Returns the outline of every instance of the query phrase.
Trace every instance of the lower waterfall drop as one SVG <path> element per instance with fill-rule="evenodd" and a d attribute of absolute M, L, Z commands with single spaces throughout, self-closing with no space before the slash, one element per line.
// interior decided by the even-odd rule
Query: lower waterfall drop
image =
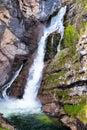
<path fill-rule="evenodd" d="M 66 12 L 66 6 L 64 7 L 62 7 L 58 13 L 57 14 L 57 15 L 52 18 L 49 26 L 48 27 L 44 27 L 44 31 L 43 35 L 40 40 L 38 44 L 38 47 L 36 55 L 33 63 L 30 69 L 29 74 L 25 88 L 24 94 L 22 99 L 16 99 L 12 98 L 8 97 L 10 98 L 1 99 L 0 102 L 0 112 L 4 114 L 4 116 L 8 116 L 9 114 L 16 113 L 21 113 L 25 112 L 32 113 L 36 113 L 41 112 L 41 106 L 42 106 L 38 98 L 37 99 L 38 89 L 39 89 L 42 77 L 42 73 L 44 65 L 44 58 L 45 52 L 46 40 L 49 35 L 54 32 L 60 33 L 61 37 L 58 48 L 59 51 L 60 49 L 60 44 L 63 37 L 64 32 L 63 19 Z"/>

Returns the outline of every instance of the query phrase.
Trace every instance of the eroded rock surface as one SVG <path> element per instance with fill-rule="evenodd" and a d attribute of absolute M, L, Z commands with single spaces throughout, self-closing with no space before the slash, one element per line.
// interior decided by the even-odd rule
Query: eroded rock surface
<path fill-rule="evenodd" d="M 40 22 L 34 17 L 33 18 L 31 14 L 31 16 L 27 18 L 27 16 L 23 16 L 22 12 L 21 11 L 20 5 L 20 1 L 17 0 L 15 1 L 10 0 L 6 1 L 2 0 L 0 4 L 0 58 L 0 67 L 0 86 L 1 86 L 8 81 L 9 77 L 10 77 L 13 75 L 14 71 L 16 71 L 23 62 L 27 61 L 29 56 L 31 57 L 31 56 L 35 51 L 37 48 L 37 44 L 42 34 L 42 26 Z M 16 62 L 15 64 L 15 58 L 16 60 L 17 58 Z M 15 67 L 14 68 L 14 63 L 15 65 Z M 38 30 L 38 34 L 37 32 Z"/>
<path fill-rule="evenodd" d="M 51 60 L 46 62 L 46 65 L 44 69 L 41 87 L 39 91 L 39 95 L 38 95 L 43 104 L 42 108 L 45 112 L 49 113 L 54 116 L 54 115 L 60 117 L 61 121 L 66 125 L 70 127 L 73 130 L 83 129 L 86 130 L 87 118 L 86 111 L 87 107 L 86 103 L 87 93 L 87 26 L 86 13 L 87 15 L 86 8 L 86 3 L 87 1 L 80 1 L 76 0 L 78 1 L 69 1 L 72 3 L 68 3 L 67 9 L 67 13 L 65 19 L 65 29 L 64 38 L 62 42 L 61 51 L 55 55 L 55 57 Z M 76 120 L 79 119 L 80 121 Z M 50 51 L 49 54 L 50 56 Z"/>
<path fill-rule="evenodd" d="M 12 126 L 6 121 L 5 120 L 2 116 L 2 114 L 0 114 L 0 129 L 4 129 L 3 130 L 5 129 L 14 130 L 16 129 Z"/>
<path fill-rule="evenodd" d="M 38 20 L 42 21 L 46 21 L 51 15 L 53 15 L 54 12 L 59 11 L 57 10 L 61 7 L 61 3 L 60 0 L 53 0 L 55 1 L 51 0 L 30 0 L 32 1 L 26 0 L 22 0 L 24 1 L 19 0 L 20 6 L 20 8 L 22 12 L 25 17 L 35 16 Z"/>

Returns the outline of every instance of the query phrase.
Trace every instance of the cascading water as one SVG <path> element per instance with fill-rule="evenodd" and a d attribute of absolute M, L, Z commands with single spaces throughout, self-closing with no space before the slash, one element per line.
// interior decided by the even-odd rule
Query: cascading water
<path fill-rule="evenodd" d="M 21 65 L 19 69 L 17 70 L 19 71 L 16 71 L 10 82 L 9 82 L 5 85 L 4 85 L 2 89 L 4 89 L 2 91 L 2 95 L 4 99 L 5 99 L 9 98 L 6 93 L 7 89 L 10 88 L 10 87 L 14 81 L 18 76 L 23 67 L 23 65 Z"/>
<path fill-rule="evenodd" d="M 58 52 L 60 49 L 60 44 L 63 37 L 64 29 L 63 22 L 63 18 L 65 14 L 66 10 L 66 6 L 64 7 L 62 7 L 56 16 L 52 18 L 52 19 L 49 26 L 48 27 L 44 27 L 44 33 L 42 37 L 41 38 L 40 42 L 38 44 L 38 48 L 36 56 L 34 60 L 34 62 L 30 69 L 29 76 L 27 80 L 27 81 L 23 97 L 23 99 L 19 100 L 21 99 L 13 99 L 9 97 L 8 99 L 6 96 L 6 92 L 4 96 L 6 98 L 2 99 L 1 98 L 0 105 L 0 112 L 4 114 L 5 115 L 7 115 L 13 113 L 19 113 L 24 112 L 25 114 L 25 111 L 31 113 L 33 113 L 40 112 L 41 108 L 41 104 L 38 98 L 37 97 L 38 90 L 40 86 L 42 76 L 42 72 L 44 65 L 44 60 L 45 50 L 46 40 L 49 35 L 54 32 L 59 33 L 60 33 L 61 37 L 58 47 Z M 3 90 L 6 91 L 6 90 L 7 89 Z M 8 86 L 7 87 L 8 89 Z"/>

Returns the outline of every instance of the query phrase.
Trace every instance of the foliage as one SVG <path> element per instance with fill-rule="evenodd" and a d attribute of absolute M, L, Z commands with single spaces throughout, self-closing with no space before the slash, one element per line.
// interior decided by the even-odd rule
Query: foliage
<path fill-rule="evenodd" d="M 80 0 L 80 2 L 87 2 L 87 0 Z"/>
<path fill-rule="evenodd" d="M 87 105 L 85 105 L 78 114 L 78 118 L 83 122 L 86 124 L 87 122 Z"/>
<path fill-rule="evenodd" d="M 47 117 L 49 116 L 43 115 L 38 115 L 40 116 L 36 116 L 36 119 L 46 124 L 52 124 L 52 122 L 51 118 Z"/>
<path fill-rule="evenodd" d="M 83 107 L 85 104 L 86 103 L 82 103 L 77 105 L 66 104 L 64 105 L 64 109 L 65 113 L 66 113 L 72 116 L 72 117 L 76 117 L 79 112 Z"/>
<path fill-rule="evenodd" d="M 71 52 L 75 52 L 76 48 L 76 44 L 78 39 L 78 33 L 74 26 L 72 25 L 68 25 L 65 29 L 64 35 L 65 33 L 64 43 L 65 47 L 68 47 L 69 48 Z"/>
<path fill-rule="evenodd" d="M 5 129 L 0 127 L 0 130 L 8 130 L 10 129 L 6 128 Z"/>
<path fill-rule="evenodd" d="M 68 92 L 66 91 L 59 91 L 56 93 L 56 97 L 57 99 L 60 98 L 64 98 L 68 97 Z"/>

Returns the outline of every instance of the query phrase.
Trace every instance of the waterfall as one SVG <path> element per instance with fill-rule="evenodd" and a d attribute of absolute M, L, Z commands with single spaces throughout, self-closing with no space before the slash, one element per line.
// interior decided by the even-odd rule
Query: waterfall
<path fill-rule="evenodd" d="M 3 93 L 5 98 L 3 99 L 1 99 L 0 104 L 0 112 L 4 114 L 4 115 L 8 115 L 14 113 L 21 113 L 26 112 L 33 113 L 40 112 L 41 108 L 41 104 L 38 98 L 37 97 L 38 89 L 39 89 L 42 77 L 42 73 L 44 65 L 44 58 L 45 52 L 46 40 L 48 36 L 52 33 L 57 32 L 55 33 L 60 33 L 61 37 L 58 47 L 59 50 L 60 46 L 59 48 L 61 41 L 63 37 L 64 30 L 63 23 L 63 18 L 65 14 L 66 10 L 66 6 L 64 7 L 62 7 L 56 16 L 52 18 L 50 24 L 46 27 L 44 27 L 44 31 L 43 35 L 40 40 L 38 44 L 38 47 L 36 55 L 34 59 L 34 61 L 31 67 L 29 72 L 29 76 L 27 80 L 24 93 L 23 98 L 24 99 L 19 99 L 9 98 L 11 97 L 7 98 L 6 95 L 6 88 Z M 7 87 L 8 89 L 8 86 Z"/>
<path fill-rule="evenodd" d="M 10 87 L 15 80 L 18 76 L 23 67 L 23 65 L 20 66 L 20 67 L 15 73 L 12 78 L 10 82 L 9 82 L 5 85 L 3 86 L 2 91 L 2 95 L 4 99 L 5 99 L 9 98 L 6 93 L 8 88 L 10 88 Z"/>

